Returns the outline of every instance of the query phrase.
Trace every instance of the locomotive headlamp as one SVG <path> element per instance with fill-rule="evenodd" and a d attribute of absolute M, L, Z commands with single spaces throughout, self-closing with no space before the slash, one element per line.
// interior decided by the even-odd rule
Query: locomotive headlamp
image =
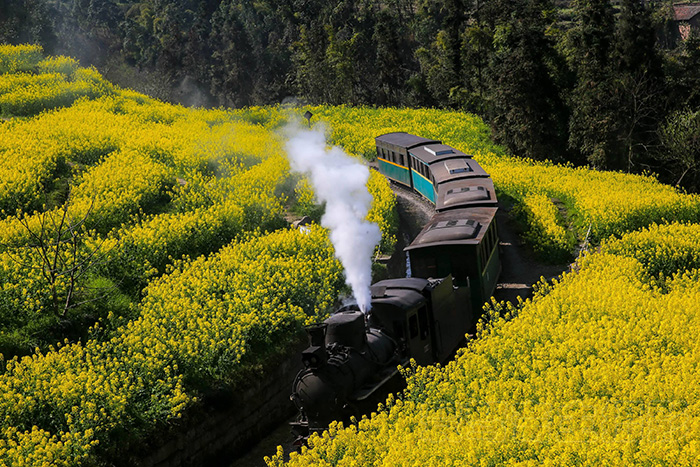
<path fill-rule="evenodd" d="M 327 355 L 324 347 L 316 346 L 309 346 L 306 350 L 302 352 L 302 362 L 306 368 L 316 369 L 324 365 L 327 361 Z"/>

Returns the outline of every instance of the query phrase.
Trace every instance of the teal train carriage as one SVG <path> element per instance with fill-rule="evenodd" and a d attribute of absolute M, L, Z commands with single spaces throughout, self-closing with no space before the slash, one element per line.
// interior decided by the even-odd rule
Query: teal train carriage
<path fill-rule="evenodd" d="M 438 144 L 441 142 L 401 132 L 396 132 L 379 136 L 375 138 L 377 152 L 378 168 L 381 173 L 388 178 L 409 188 L 414 189 L 413 178 L 411 175 L 411 164 L 409 154 L 410 149 L 428 144 Z"/>
<path fill-rule="evenodd" d="M 469 155 L 441 142 L 405 133 L 389 133 L 376 138 L 377 150 L 380 161 L 380 169 L 386 176 L 419 193 L 435 205 L 436 214 L 422 231 L 406 249 L 410 260 L 411 272 L 414 277 L 429 278 L 445 277 L 451 274 L 457 285 L 471 288 L 471 301 L 475 311 L 479 313 L 483 304 L 493 294 L 501 269 L 500 255 L 498 249 L 499 238 L 495 218 L 498 203 L 493 183 L 488 173 Z"/>
<path fill-rule="evenodd" d="M 441 184 L 451 181 L 478 178 L 486 178 L 490 176 L 470 156 L 449 146 L 441 144 L 427 144 L 408 151 L 411 157 L 412 174 L 414 182 L 414 189 L 437 206 L 437 199 Z"/>

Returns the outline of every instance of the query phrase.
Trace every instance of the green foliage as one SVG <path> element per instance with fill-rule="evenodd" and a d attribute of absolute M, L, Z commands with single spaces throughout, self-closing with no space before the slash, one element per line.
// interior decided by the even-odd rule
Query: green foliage
<path fill-rule="evenodd" d="M 611 54 L 613 49 L 615 26 L 613 7 L 607 0 L 580 0 L 574 4 L 575 22 L 567 37 L 567 56 L 571 68 L 575 70 L 577 80 L 570 97 L 572 110 L 569 125 L 569 146 L 573 149 L 581 152 L 593 166 L 601 166 L 620 150 L 614 134 L 619 121 L 614 117 L 617 110 L 615 79 Z"/>
<path fill-rule="evenodd" d="M 554 77 L 550 70 L 557 62 L 553 41 L 545 33 L 550 21 L 543 13 L 552 7 L 549 3 L 520 0 L 509 5 L 497 3 L 493 7 L 501 6 L 505 9 L 513 9 L 513 15 L 501 14 L 503 19 L 496 19 L 493 29 L 493 53 L 488 73 L 488 87 L 487 110 L 495 139 L 509 148 L 515 155 L 538 159 L 546 158 L 555 160 L 562 159 L 564 131 L 562 124 L 565 111 Z"/>
<path fill-rule="evenodd" d="M 659 158 L 669 163 L 667 167 L 677 177 L 676 186 L 680 185 L 686 175 L 691 179 L 698 180 L 700 165 L 700 111 L 693 112 L 689 111 L 680 111 L 670 115 L 660 130 L 660 138 L 663 146 Z"/>

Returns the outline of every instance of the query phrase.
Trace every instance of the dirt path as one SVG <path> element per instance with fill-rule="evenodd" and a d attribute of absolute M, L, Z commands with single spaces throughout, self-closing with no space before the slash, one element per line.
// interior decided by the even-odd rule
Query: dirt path
<path fill-rule="evenodd" d="M 502 272 L 494 296 L 498 301 L 506 300 L 516 304 L 518 295 L 524 300 L 532 294 L 532 285 L 538 282 L 541 277 L 549 279 L 559 276 L 563 272 L 569 270 L 569 264 L 547 264 L 537 259 L 532 252 L 522 242 L 518 233 L 518 227 L 516 223 L 510 216 L 508 210 L 501 206 L 497 215 L 497 220 L 500 237 L 500 247 L 502 263 Z M 423 197 L 397 185 L 392 182 L 392 189 L 396 196 L 399 219 L 399 232 L 396 250 L 388 265 L 390 277 L 404 277 L 406 270 L 406 260 L 403 248 L 411 242 L 435 213 L 433 205 Z"/>

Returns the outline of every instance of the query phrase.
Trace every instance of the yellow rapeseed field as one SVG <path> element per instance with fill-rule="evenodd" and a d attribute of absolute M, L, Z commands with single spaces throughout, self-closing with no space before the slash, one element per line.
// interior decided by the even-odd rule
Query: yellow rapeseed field
<path fill-rule="evenodd" d="M 305 234 L 288 228 L 284 216 L 290 206 L 314 207 L 313 193 L 303 181 L 290 176 L 282 135 L 225 110 L 193 110 L 162 103 L 133 92 L 114 88 L 93 70 L 79 67 L 76 61 L 63 57 L 44 58 L 39 47 L 1 47 L 0 52 L 0 110 L 8 118 L 0 123 L 0 209 L 0 341 L 46 317 L 51 300 L 39 256 L 33 246 L 38 232 L 54 233 L 64 206 L 73 225 L 80 225 L 79 250 L 99 251 L 100 263 L 95 269 L 134 291 L 142 290 L 143 298 L 129 318 L 107 314 L 83 342 L 64 341 L 22 357 L 4 356 L 5 367 L 0 374 L 0 466 L 71 465 L 95 461 L 97 450 L 107 458 L 120 450 L 113 435 L 128 425 L 132 440 L 181 415 L 205 388 L 237 385 L 241 375 L 283 351 L 298 338 L 302 325 L 325 317 L 343 287 L 342 272 L 325 230 L 315 227 Z M 393 195 L 386 180 L 374 173 L 368 187 L 376 200 L 369 216 L 384 232 L 383 248 L 394 248 L 396 221 Z M 62 295 L 68 289 L 67 277 L 59 276 L 54 288 Z M 90 83 L 90 93 L 77 92 L 75 83 Z"/>
<path fill-rule="evenodd" d="M 241 375 L 284 350 L 306 323 L 325 317 L 342 288 L 342 272 L 325 231 L 315 226 L 306 234 L 288 229 L 285 214 L 318 213 L 311 186 L 302 178 L 290 175 L 281 128 L 304 109 L 279 107 L 205 110 L 169 105 L 109 84 L 96 72 L 67 57 L 45 57 L 38 46 L 0 46 L 0 148 L 0 340 L 46 314 L 48 298 L 31 237 L 67 204 L 70 218 L 83 223 L 79 248 L 105 254 L 95 272 L 115 279 L 138 296 L 128 317 L 106 313 L 85 339 L 39 348 L 24 357 L 5 356 L 0 378 L 0 466 L 99 464 L 98 456 L 115 455 L 120 430 L 126 426 L 133 437 L 144 436 L 185 412 L 205 388 L 238 385 Z M 334 426 L 303 456 L 292 457 L 290 465 L 694 465 L 698 462 L 698 348 L 693 337 L 698 327 L 698 230 L 696 225 L 669 222 L 699 220 L 699 199 L 645 177 L 572 168 L 511 158 L 491 143 L 488 129 L 477 116 L 437 110 L 385 109 L 315 106 L 311 124 L 327 127 L 330 142 L 359 157 L 374 158 L 374 136 L 396 130 L 439 139 L 473 155 L 490 173 L 501 197 L 523 213 L 530 241 L 546 254 L 571 252 L 587 233 L 602 248 L 581 260 L 577 270 L 553 284 L 541 285 L 539 295 L 516 309 L 493 303 L 490 324 L 448 367 L 408 368 L 409 389 L 403 400 L 392 400 L 377 414 L 349 428 Z M 375 201 L 368 217 L 382 230 L 381 253 L 393 251 L 397 226 L 394 197 L 386 180 L 374 171 L 367 186 Z"/>
<path fill-rule="evenodd" d="M 580 263 L 578 272 L 568 273 L 555 283 L 542 286 L 538 294 L 518 309 L 497 305 L 492 308 L 490 324 L 481 328 L 480 335 L 449 365 L 407 368 L 408 388 L 402 400 L 391 398 L 381 411 L 349 427 L 335 425 L 327 432 L 310 440 L 312 448 L 284 463 L 280 453 L 268 462 L 272 466 L 365 466 L 465 465 L 484 466 L 601 466 L 661 465 L 692 466 L 700 464 L 700 345 L 695 337 L 700 330 L 700 231 L 697 225 L 671 224 L 629 234 L 607 244 L 602 251 L 588 255 Z M 664 270 L 668 278 L 661 284 L 653 277 Z M 669 266 L 667 258 L 673 258 L 675 266 Z"/>

